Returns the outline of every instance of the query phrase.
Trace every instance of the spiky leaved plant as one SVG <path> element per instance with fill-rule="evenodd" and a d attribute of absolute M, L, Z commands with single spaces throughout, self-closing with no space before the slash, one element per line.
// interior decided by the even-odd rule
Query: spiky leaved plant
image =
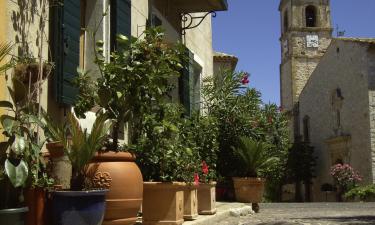
<path fill-rule="evenodd" d="M 269 146 L 265 142 L 259 141 L 254 140 L 248 137 L 240 137 L 239 140 L 238 147 L 236 148 L 233 147 L 235 154 L 238 156 L 242 163 L 240 170 L 240 174 L 249 177 L 258 177 L 262 175 L 262 171 L 273 164 L 273 163 L 277 162 L 278 158 L 276 157 L 270 156 L 267 154 Z"/>
<path fill-rule="evenodd" d="M 82 129 L 78 121 L 73 114 L 69 113 L 67 116 L 67 126 L 63 141 L 64 145 L 64 149 L 72 165 L 72 169 L 73 171 L 71 181 L 71 190 L 80 190 L 84 189 L 85 185 L 85 178 L 87 170 L 88 165 L 91 160 L 97 151 L 101 149 L 104 145 L 107 139 L 108 133 L 110 129 L 110 124 L 107 120 L 107 116 L 103 114 L 98 115 L 94 123 L 90 134 L 88 134 L 87 129 Z"/>

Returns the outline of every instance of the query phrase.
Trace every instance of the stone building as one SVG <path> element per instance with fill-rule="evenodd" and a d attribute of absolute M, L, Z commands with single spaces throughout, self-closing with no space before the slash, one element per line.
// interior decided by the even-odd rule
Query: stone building
<path fill-rule="evenodd" d="M 65 112 L 70 110 L 78 91 L 72 86 L 71 81 L 77 74 L 76 70 L 78 66 L 90 72 L 94 78 L 99 72 L 94 62 L 94 50 L 95 40 L 104 40 L 103 51 L 109 61 L 110 51 L 114 49 L 117 32 L 128 36 L 141 37 L 144 30 L 147 26 L 160 26 L 165 30 L 167 43 L 183 42 L 189 51 L 190 60 L 188 70 L 176 83 L 177 88 L 173 94 L 173 101 L 181 101 L 189 111 L 199 106 L 200 96 L 200 82 L 202 77 L 212 75 L 213 68 L 212 29 L 210 11 L 220 11 L 227 10 L 228 4 L 226 0 L 195 0 L 189 1 L 179 0 L 70 0 L 12 1 L 0 0 L 0 6 L 4 13 L 0 14 L 0 43 L 14 43 L 13 55 L 21 57 L 28 57 L 33 60 L 52 61 L 54 65 L 53 73 L 49 80 L 42 85 L 42 97 L 40 102 L 44 109 L 57 120 L 62 119 Z M 0 76 L 0 100 L 10 100 L 6 86 L 10 82 L 4 76 Z M 9 69 L 8 74 L 13 73 Z"/>
<path fill-rule="evenodd" d="M 280 67 L 281 103 L 283 110 L 289 112 L 290 120 L 291 140 L 298 134 L 298 130 L 295 130 L 295 117 L 293 112 L 301 92 L 307 81 L 322 57 L 330 43 L 332 30 L 330 15 L 330 11 L 329 0 L 301 0 L 297 1 L 287 0 L 281 0 L 279 8 L 281 16 L 281 43 L 282 59 Z"/>
<path fill-rule="evenodd" d="M 237 65 L 238 59 L 236 56 L 220 52 L 216 52 L 215 51 L 213 60 L 214 66 L 214 74 L 219 74 L 221 70 L 230 70 L 234 71 Z"/>
<path fill-rule="evenodd" d="M 313 181 L 312 192 L 312 201 L 318 201 L 335 200 L 335 193 L 329 194 L 326 200 L 326 194 L 320 190 L 323 184 L 333 184 L 333 180 L 329 173 L 332 165 L 336 163 L 350 163 L 363 177 L 363 184 L 375 183 L 375 159 L 374 155 L 375 139 L 374 129 L 375 125 L 374 91 L 375 79 L 375 39 L 347 38 L 333 38 L 330 16 L 330 0 L 304 0 L 300 1 L 282 0 L 280 6 L 282 33 L 281 39 L 282 55 L 282 62 L 280 67 L 281 99 L 282 106 L 290 116 L 291 139 L 307 142 L 314 147 L 314 153 L 317 158 L 317 164 L 315 170 L 316 177 Z"/>

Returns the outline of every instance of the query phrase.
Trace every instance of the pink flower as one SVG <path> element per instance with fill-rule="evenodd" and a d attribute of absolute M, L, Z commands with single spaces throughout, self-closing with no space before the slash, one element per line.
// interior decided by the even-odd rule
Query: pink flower
<path fill-rule="evenodd" d="M 194 176 L 194 184 L 197 185 L 199 184 L 199 177 L 198 173 L 195 173 Z"/>
<path fill-rule="evenodd" d="M 249 79 L 247 78 L 249 78 L 249 74 L 248 73 L 244 73 L 244 75 L 241 81 L 242 84 L 245 85 L 249 83 Z"/>
<path fill-rule="evenodd" d="M 209 168 L 205 161 L 202 161 L 202 171 L 204 175 L 207 175 L 209 171 Z"/>

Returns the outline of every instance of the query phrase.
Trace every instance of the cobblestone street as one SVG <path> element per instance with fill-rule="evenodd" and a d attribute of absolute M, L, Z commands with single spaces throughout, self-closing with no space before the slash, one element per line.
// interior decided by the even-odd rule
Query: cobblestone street
<path fill-rule="evenodd" d="M 260 204 L 261 211 L 257 214 L 253 214 L 245 217 L 232 217 L 222 221 L 217 222 L 216 224 L 223 225 L 297 225 L 301 224 L 306 225 L 317 225 L 340 224 L 362 224 L 375 225 L 375 203 L 272 203 L 268 204 Z"/>

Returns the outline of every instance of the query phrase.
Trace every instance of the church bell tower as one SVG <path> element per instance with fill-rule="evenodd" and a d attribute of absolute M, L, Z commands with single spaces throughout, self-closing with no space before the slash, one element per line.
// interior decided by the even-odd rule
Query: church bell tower
<path fill-rule="evenodd" d="M 281 45 L 280 86 L 281 84 L 281 105 L 284 111 L 286 111 L 290 117 L 291 140 L 293 140 L 299 135 L 298 112 L 298 106 L 299 96 L 309 78 L 315 69 L 321 58 L 327 50 L 332 38 L 332 30 L 330 11 L 330 0 L 281 0 L 279 8 L 281 19 L 281 35 L 280 39 Z"/>

